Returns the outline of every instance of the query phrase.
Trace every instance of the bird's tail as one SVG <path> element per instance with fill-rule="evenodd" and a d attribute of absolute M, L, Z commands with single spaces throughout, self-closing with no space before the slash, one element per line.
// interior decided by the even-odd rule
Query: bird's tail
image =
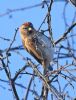
<path fill-rule="evenodd" d="M 52 61 L 49 63 L 48 70 L 53 71 L 53 66 L 54 62 Z"/>
<path fill-rule="evenodd" d="M 53 69 L 52 65 L 49 65 L 48 68 L 49 71 L 53 71 Z"/>
<path fill-rule="evenodd" d="M 53 67 L 51 66 L 53 66 L 53 62 L 49 62 L 45 61 L 43 63 L 44 71 L 44 75 L 46 75 L 49 71 L 53 71 Z"/>

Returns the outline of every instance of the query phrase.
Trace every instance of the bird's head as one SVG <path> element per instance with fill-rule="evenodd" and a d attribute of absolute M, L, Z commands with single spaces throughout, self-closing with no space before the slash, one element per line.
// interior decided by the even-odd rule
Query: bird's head
<path fill-rule="evenodd" d="M 32 34 L 34 29 L 33 26 L 34 25 L 30 22 L 27 22 L 25 23 L 20 26 L 20 30 L 21 34 L 22 34 L 27 36 Z"/>

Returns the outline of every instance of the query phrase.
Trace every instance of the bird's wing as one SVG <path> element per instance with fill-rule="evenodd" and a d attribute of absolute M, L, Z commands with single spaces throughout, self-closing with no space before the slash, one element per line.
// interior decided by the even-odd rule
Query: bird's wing
<path fill-rule="evenodd" d="M 47 60 L 51 62 L 52 58 L 53 60 L 54 49 L 53 45 L 51 41 L 51 39 L 50 39 L 46 36 L 44 34 L 40 34 L 34 37 L 37 38 L 34 40 L 38 41 L 36 43 L 37 46 L 38 44 L 38 47 L 42 50 L 43 54 L 43 58 L 45 59 L 49 59 Z"/>
<path fill-rule="evenodd" d="M 37 44 L 39 44 L 43 47 L 49 48 L 53 47 L 52 43 L 50 38 L 49 38 L 45 35 L 41 33 L 40 34 L 36 36 L 35 34 L 35 40 L 37 40 Z"/>

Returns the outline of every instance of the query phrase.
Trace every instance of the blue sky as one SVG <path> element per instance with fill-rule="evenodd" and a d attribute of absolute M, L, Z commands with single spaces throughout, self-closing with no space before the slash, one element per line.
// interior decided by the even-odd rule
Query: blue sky
<path fill-rule="evenodd" d="M 12 40 L 13 35 L 14 37 L 15 29 L 18 27 L 23 23 L 27 21 L 32 22 L 35 28 L 38 29 L 45 16 L 47 11 L 46 6 L 43 10 L 42 7 L 37 7 L 35 8 L 29 9 L 22 11 L 15 12 L 11 13 L 8 15 L 1 17 L 0 18 L 0 36 L 3 37 L 8 38 Z M 52 16 L 52 28 L 54 40 L 56 40 L 64 33 L 65 29 L 65 25 L 63 17 L 63 11 L 65 2 L 55 2 L 53 5 L 51 14 Z M 0 0 L 0 15 L 6 12 L 10 9 L 15 9 L 19 8 L 26 7 L 40 3 L 41 3 L 41 0 L 17 0 L 19 1 L 15 0 Z M 20 63 L 20 58 L 17 54 L 13 52 L 12 55 L 11 59 L 10 57 L 11 64 L 10 64 L 12 76 L 12 78 L 15 73 L 24 63 L 23 61 L 21 62 Z M 1 100 L 5 100 L 7 97 L 7 100 L 13 100 L 12 97 L 13 97 L 11 92 L 7 90 L 10 89 L 6 84 L 7 83 L 4 83 L 0 82 L 0 86 L 1 84 L 3 87 L 3 83 L 6 88 L 5 90 L 0 87 L 0 98 Z M 70 26 L 71 25 L 72 21 L 75 11 L 75 7 L 74 7 L 70 4 L 68 4 L 66 12 L 67 12 L 66 14 L 67 22 Z M 0 47 L 1 45 L 0 49 L 3 49 L 9 47 L 10 43 L 6 42 L 8 41 L 2 41 L 4 40 L 0 39 Z M 18 32 L 16 39 L 16 40 L 13 46 L 23 45 L 22 44 L 22 42 L 20 37 L 20 33 Z M 0 77 L 1 79 L 5 79 L 6 81 L 6 77 L 4 73 L 3 75 L 3 71 L 1 72 L 0 73 Z M 25 57 L 30 56 L 26 51 L 21 51 L 21 52 Z M 23 93 L 23 90 L 19 88 L 18 87 L 18 91 L 22 91 L 20 92 Z M 48 26 L 43 25 L 42 28 L 43 29 L 44 29 Z M 28 80 L 26 76 L 27 84 L 29 81 L 29 77 Z M 23 82 L 26 83 L 25 78 L 24 78 Z M 31 96 L 30 97 L 33 95 L 31 94 L 30 94 Z M 12 18 L 9 17 L 12 16 Z M 28 99 L 31 100 L 31 98 Z M 39 87 L 40 89 L 40 86 Z"/>

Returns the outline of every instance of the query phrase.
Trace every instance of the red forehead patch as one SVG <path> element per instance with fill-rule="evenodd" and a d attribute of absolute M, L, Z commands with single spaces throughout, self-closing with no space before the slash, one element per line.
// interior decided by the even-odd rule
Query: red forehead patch
<path fill-rule="evenodd" d="M 33 23 L 29 22 L 27 22 L 22 25 L 25 25 L 26 27 L 31 25 Z"/>

